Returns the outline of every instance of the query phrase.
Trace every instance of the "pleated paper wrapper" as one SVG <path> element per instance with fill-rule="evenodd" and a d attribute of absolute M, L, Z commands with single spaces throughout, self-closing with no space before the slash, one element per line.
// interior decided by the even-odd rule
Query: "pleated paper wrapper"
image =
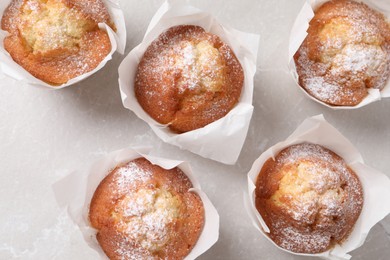
<path fill-rule="evenodd" d="M 134 48 L 124 60 L 119 68 L 119 83 L 123 105 L 134 112 L 138 117 L 148 123 L 157 136 L 166 142 L 197 154 L 203 157 L 227 164 L 234 164 L 237 160 L 246 137 L 253 111 L 252 99 L 253 93 L 253 79 L 256 69 L 257 52 L 259 43 L 259 35 L 241 32 L 226 26 L 222 26 L 212 15 L 191 6 L 186 1 L 170 0 L 163 4 L 152 19 L 141 44 Z M 134 88 L 134 81 L 138 65 L 144 53 L 153 40 L 169 28 L 177 25 L 197 25 L 203 27 L 206 31 L 218 36 L 231 47 L 243 67 L 245 76 L 243 89 L 238 103 L 226 116 L 202 128 L 181 134 L 177 134 L 170 131 L 167 125 L 160 124 L 150 117 L 142 108 L 135 97 Z"/>
<path fill-rule="evenodd" d="M 276 144 L 263 153 L 254 163 L 248 174 L 248 196 L 245 201 L 246 207 L 254 225 L 264 236 L 276 246 L 282 250 L 297 255 L 304 255 L 315 256 L 327 259 L 336 260 L 344 260 L 352 257 L 347 253 L 361 246 L 364 242 L 371 228 L 390 213 L 390 203 L 387 202 L 390 197 L 390 179 L 382 173 L 370 167 L 365 164 L 359 151 L 336 129 L 326 121 L 322 115 L 307 118 L 286 140 Z M 358 219 L 349 237 L 341 245 L 337 245 L 330 250 L 319 254 L 306 254 L 294 253 L 278 246 L 268 237 L 269 229 L 260 215 L 255 206 L 255 185 L 257 177 L 265 162 L 270 158 L 274 158 L 281 150 L 295 144 L 306 143 L 304 142 L 317 144 L 329 149 L 342 157 L 348 166 L 356 173 L 362 184 L 364 196 L 364 202 L 361 214 Z"/>
<path fill-rule="evenodd" d="M 52 185 L 58 205 L 62 208 L 66 208 L 69 216 L 79 228 L 87 244 L 92 248 L 98 252 L 102 259 L 108 259 L 96 240 L 96 230 L 90 226 L 88 215 L 90 202 L 95 191 L 99 184 L 107 174 L 117 166 L 133 160 L 137 158 L 144 157 L 152 163 L 165 169 L 180 168 L 189 178 L 193 185 L 190 191 L 199 195 L 203 203 L 205 211 L 205 221 L 202 233 L 193 249 L 185 259 L 188 260 L 193 260 L 205 252 L 213 245 L 217 242 L 219 235 L 219 217 L 218 213 L 206 194 L 202 191 L 199 183 L 189 164 L 190 163 L 167 159 L 148 155 L 151 149 L 150 147 L 137 147 L 133 148 L 128 148 L 112 152 L 93 164 L 89 171 L 85 173 L 74 172 Z"/>

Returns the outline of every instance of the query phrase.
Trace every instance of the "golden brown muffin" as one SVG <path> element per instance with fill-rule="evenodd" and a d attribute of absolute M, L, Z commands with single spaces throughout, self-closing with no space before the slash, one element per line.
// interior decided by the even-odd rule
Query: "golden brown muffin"
<path fill-rule="evenodd" d="M 256 207 L 270 230 L 269 236 L 276 244 L 285 249 L 293 252 L 314 254 L 329 250 L 336 244 L 342 243 L 348 236 L 352 230 L 361 212 L 363 204 L 363 192 L 361 183 L 356 175 L 337 154 L 319 145 L 305 143 L 287 147 L 279 153 L 274 160 L 271 158 L 267 160 L 257 178 L 255 196 Z"/>
<path fill-rule="evenodd" d="M 13 0 L 3 14 L 1 28 L 10 33 L 4 40 L 4 47 L 15 61 L 35 77 L 53 85 L 61 85 L 76 77 L 95 69 L 102 60 L 107 56 L 111 49 L 111 44 L 107 32 L 98 28 L 98 23 L 105 23 L 115 30 L 115 26 L 112 22 L 107 9 L 101 0 Z"/>
<path fill-rule="evenodd" d="M 193 187 L 187 176 L 178 168 L 167 170 L 152 164 L 144 158 L 139 158 L 116 168 L 105 177 L 96 190 L 91 202 L 89 216 L 92 226 L 98 230 L 97 239 L 102 248 L 110 259 L 174 259 L 183 259 L 192 249 L 196 243 L 202 231 L 204 223 L 204 210 L 202 201 L 198 195 L 188 190 Z"/>
<path fill-rule="evenodd" d="M 390 26 L 383 15 L 371 9 L 367 5 L 348 0 L 334 0 L 324 4 L 318 9 L 310 22 L 307 36 L 294 57 L 300 84 L 308 93 L 317 99 L 331 105 L 338 106 L 354 106 L 360 103 L 368 94 L 368 89 L 383 89 L 387 82 L 390 74 Z"/>
<path fill-rule="evenodd" d="M 153 119 L 162 124 L 168 124 L 171 130 L 181 133 L 201 128 L 225 116 L 236 104 L 239 100 L 244 80 L 243 70 L 238 60 L 232 50 L 218 36 L 208 33 L 202 27 L 189 25 L 183 25 L 170 28 L 162 34 L 149 46 L 139 64 L 135 80 L 135 94 L 141 106 Z"/>

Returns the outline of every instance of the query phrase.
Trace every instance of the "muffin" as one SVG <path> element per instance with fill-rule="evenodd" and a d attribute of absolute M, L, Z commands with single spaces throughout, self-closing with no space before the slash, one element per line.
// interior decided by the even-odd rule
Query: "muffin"
<path fill-rule="evenodd" d="M 138 66 L 135 78 L 135 95 L 142 108 L 155 120 L 159 123 L 168 125 L 173 132 L 182 133 L 201 128 L 223 117 L 236 105 L 239 100 L 244 81 L 244 74 L 241 65 L 230 47 L 223 42 L 218 36 L 208 33 L 202 27 L 190 25 L 182 25 L 170 28 L 153 41 L 144 54 Z"/>
<path fill-rule="evenodd" d="M 192 184 L 187 176 L 177 167 L 170 170 L 166 170 L 156 165 L 152 164 L 144 158 L 139 158 L 117 167 L 108 174 L 99 185 L 94 194 L 90 206 L 89 217 L 91 224 L 97 231 L 97 240 L 109 259 L 183 259 L 192 249 L 196 243 L 202 231 L 204 223 L 204 209 L 202 201 L 198 195 L 190 191 Z"/>
<path fill-rule="evenodd" d="M 356 106 L 367 96 L 370 89 L 382 90 L 387 83 L 390 73 L 390 26 L 383 15 L 364 4 L 348 0 L 334 0 L 325 3 L 315 11 L 315 15 L 309 24 L 307 36 L 294 57 L 300 86 L 314 98 L 333 106 Z"/>
<path fill-rule="evenodd" d="M 270 230 L 269 237 L 278 245 L 287 250 L 298 253 L 316 254 L 329 250 L 337 244 L 343 243 L 351 232 L 361 212 L 363 204 L 363 192 L 361 183 L 356 175 L 337 154 L 319 145 L 306 143 L 289 146 L 278 153 L 275 159 L 269 158 L 263 166 L 256 180 L 255 203 L 257 209 Z"/>
<path fill-rule="evenodd" d="M 10 34 L 4 40 L 4 48 L 11 55 L 12 59 L 35 77 L 52 85 L 61 85 L 76 77 L 93 70 L 111 52 L 111 44 L 107 32 L 99 28 L 98 23 L 106 23 L 114 30 L 116 30 L 107 9 L 102 0 L 12 0 L 2 16 L 1 28 Z"/>

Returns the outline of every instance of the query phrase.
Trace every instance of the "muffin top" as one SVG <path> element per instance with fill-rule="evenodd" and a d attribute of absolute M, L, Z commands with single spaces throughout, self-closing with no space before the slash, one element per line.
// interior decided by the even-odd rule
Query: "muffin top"
<path fill-rule="evenodd" d="M 152 164 L 144 158 L 139 158 L 116 168 L 102 181 L 96 190 L 91 202 L 89 215 L 92 226 L 98 230 L 97 239 L 102 248 L 110 259 L 183 259 L 192 249 L 198 240 L 204 224 L 204 210 L 202 202 L 198 195 L 188 190 L 193 187 L 187 176 L 178 168 L 167 170 Z"/>
<path fill-rule="evenodd" d="M 308 93 L 317 99 L 331 105 L 340 106 L 354 106 L 360 103 L 368 94 L 368 90 L 372 88 L 381 90 L 387 83 L 390 73 L 390 26 L 383 15 L 371 9 L 367 5 L 349 0 L 333 0 L 325 3 L 318 9 L 310 22 L 307 36 L 294 57 L 300 84 Z"/>
<path fill-rule="evenodd" d="M 240 98 L 244 80 L 243 70 L 233 51 L 217 36 L 207 32 L 199 26 L 183 25 L 170 28 L 159 36 L 147 49 L 139 64 L 135 79 L 135 94 L 141 106 L 153 119 L 162 124 L 168 124 L 171 130 L 178 133 L 182 133 L 203 127 L 223 117 L 233 108 Z"/>
<path fill-rule="evenodd" d="M 71 79 L 94 69 L 108 54 L 111 48 L 111 44 L 107 33 L 98 27 L 98 23 L 106 23 L 115 30 L 115 26 L 112 22 L 107 9 L 102 0 L 13 0 L 4 13 L 2 20 L 2 29 L 8 31 L 9 35 L 4 39 L 4 46 L 14 60 L 34 76 L 52 85 L 59 85 L 65 83 Z"/>
<path fill-rule="evenodd" d="M 342 243 L 348 236 L 352 230 L 361 212 L 363 204 L 363 192 L 361 184 L 356 175 L 337 154 L 319 145 L 306 143 L 289 146 L 282 151 L 273 159 L 268 159 L 261 169 L 256 182 L 255 199 L 256 207 L 270 230 L 269 236 L 277 245 L 292 252 L 313 254 L 329 250 L 336 244 Z"/>

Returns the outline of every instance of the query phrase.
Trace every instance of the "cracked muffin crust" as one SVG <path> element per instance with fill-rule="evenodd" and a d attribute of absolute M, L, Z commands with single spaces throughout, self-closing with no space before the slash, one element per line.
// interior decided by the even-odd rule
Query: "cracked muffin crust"
<path fill-rule="evenodd" d="M 310 22 L 307 36 L 294 57 L 300 85 L 313 97 L 330 105 L 339 106 L 354 106 L 360 103 L 368 94 L 368 89 L 383 89 L 387 82 L 390 74 L 390 24 L 383 15 L 364 4 L 349 0 L 332 0 L 324 4 L 315 11 L 315 15 Z"/>
<path fill-rule="evenodd" d="M 35 77 L 55 86 L 63 84 L 76 77 L 95 69 L 102 60 L 107 56 L 111 49 L 111 44 L 107 32 L 98 28 L 98 23 L 105 23 L 115 30 L 115 26 L 111 20 L 107 9 L 102 0 L 13 0 L 3 14 L 1 25 L 2 29 L 10 33 L 4 40 L 4 48 L 10 54 L 14 61 L 20 65 Z"/>
<path fill-rule="evenodd" d="M 202 231 L 204 223 L 204 210 L 202 201 L 197 194 L 189 191 L 193 186 L 187 176 L 178 168 L 167 170 L 152 164 L 144 158 L 139 158 L 116 168 L 105 177 L 96 190 L 91 201 L 89 216 L 92 226 L 98 230 L 97 239 L 102 248 L 110 259 L 183 259 L 192 249 L 196 243 Z"/>
<path fill-rule="evenodd" d="M 181 25 L 169 29 L 160 35 L 147 49 L 139 64 L 135 79 L 135 95 L 142 108 L 155 120 L 160 123 L 169 125 L 170 129 L 178 133 L 186 132 L 203 127 L 225 116 L 239 101 L 244 80 L 244 74 L 241 65 L 232 50 L 218 36 L 208 33 L 202 27 L 190 25 Z"/>
<path fill-rule="evenodd" d="M 346 164 L 343 159 L 333 152 L 319 145 L 306 143 L 289 146 L 278 153 L 275 159 L 270 158 L 266 161 L 257 177 L 255 195 L 256 208 L 271 231 L 268 235 L 277 245 L 292 252 L 313 254 L 323 252 L 344 241 L 351 232 L 361 212 L 363 205 L 363 192 L 361 183 L 357 176 Z"/>

